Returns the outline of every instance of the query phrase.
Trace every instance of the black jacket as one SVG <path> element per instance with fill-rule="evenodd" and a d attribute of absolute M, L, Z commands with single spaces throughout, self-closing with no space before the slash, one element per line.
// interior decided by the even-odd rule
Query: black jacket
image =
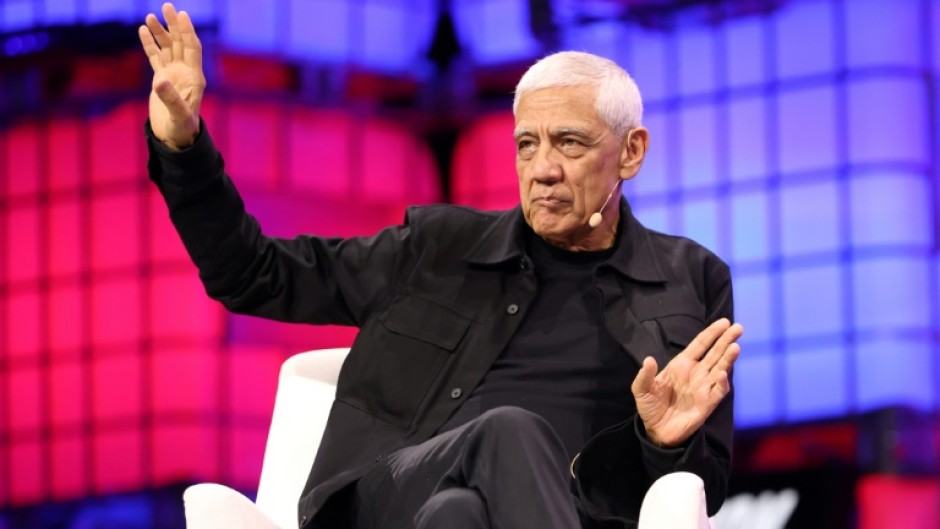
<path fill-rule="evenodd" d="M 428 439 L 472 392 L 518 328 L 536 294 L 536 278 L 523 244 L 524 222 L 520 208 L 502 212 L 483 212 L 451 205 L 409 208 L 404 225 L 387 228 L 371 238 L 333 239 L 303 236 L 290 240 L 265 238 L 254 218 L 247 213 L 207 133 L 202 133 L 193 147 L 181 153 L 171 153 L 154 140 L 148 126 L 150 176 L 166 199 L 172 220 L 197 267 L 208 294 L 232 311 L 284 321 L 357 326 L 361 328 L 340 375 L 335 404 L 299 506 L 300 525 L 321 526 L 325 503 L 387 453 Z M 600 270 L 595 283 L 603 298 L 606 327 L 638 363 L 652 354 L 662 367 L 711 321 L 733 315 L 729 268 L 710 252 L 692 241 L 647 230 L 634 218 L 625 200 L 621 200 L 620 242 L 608 266 Z M 635 418 L 595 434 L 573 464 L 581 504 L 593 518 L 633 525 L 644 493 L 654 479 L 673 470 L 689 470 L 704 478 L 710 514 L 716 512 L 725 496 L 732 441 L 732 398 L 730 394 L 683 448 L 659 450 L 646 439 L 641 422 Z"/>

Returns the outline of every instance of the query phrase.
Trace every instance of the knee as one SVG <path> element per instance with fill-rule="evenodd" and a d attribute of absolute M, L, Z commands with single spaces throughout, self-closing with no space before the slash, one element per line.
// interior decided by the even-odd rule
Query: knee
<path fill-rule="evenodd" d="M 551 428 L 547 421 L 539 415 L 524 409 L 512 406 L 504 406 L 492 409 L 482 414 L 480 418 L 481 423 L 494 430 L 504 430 L 511 431 L 515 430 L 527 432 L 536 431 L 540 431 Z"/>
<path fill-rule="evenodd" d="M 516 444 L 523 448 L 527 447 L 538 441 L 561 447 L 562 444 L 557 434 L 544 418 L 532 412 L 516 407 L 506 406 L 490 410 L 480 416 L 479 428 L 477 432 L 480 440 L 484 442 L 493 443 L 503 446 Z"/>
<path fill-rule="evenodd" d="M 424 503 L 415 516 L 415 529 L 445 528 L 465 528 L 482 529 L 489 528 L 488 516 L 485 502 L 476 490 L 469 488 L 449 488 L 434 494 Z"/>

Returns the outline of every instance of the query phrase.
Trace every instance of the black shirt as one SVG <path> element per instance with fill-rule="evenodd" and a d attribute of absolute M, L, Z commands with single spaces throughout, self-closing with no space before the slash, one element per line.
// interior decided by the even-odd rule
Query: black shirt
<path fill-rule="evenodd" d="M 516 406 L 540 415 L 548 421 L 562 440 L 570 456 L 574 456 L 596 432 L 629 418 L 635 411 L 630 386 L 638 370 L 636 363 L 612 337 L 605 327 L 600 291 L 594 286 L 595 271 L 614 254 L 614 249 L 592 252 L 569 252 L 550 245 L 528 229 L 526 243 L 527 253 L 531 256 L 538 281 L 538 294 L 520 328 L 477 388 L 441 429 L 445 431 L 468 422 L 488 410 L 502 406 Z"/>

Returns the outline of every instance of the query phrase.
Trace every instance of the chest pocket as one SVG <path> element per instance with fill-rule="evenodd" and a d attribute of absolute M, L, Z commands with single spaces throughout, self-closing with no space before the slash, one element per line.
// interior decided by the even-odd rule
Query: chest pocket
<path fill-rule="evenodd" d="M 676 355 L 686 348 L 689 344 L 706 326 L 701 320 L 694 316 L 683 314 L 672 315 L 659 317 L 655 320 L 662 340 L 671 357 Z"/>
<path fill-rule="evenodd" d="M 404 429 L 410 426 L 420 405 L 425 399 L 442 369 L 451 358 L 470 326 L 470 319 L 435 301 L 418 296 L 401 296 L 385 312 L 362 328 L 341 376 L 338 397 L 379 419 Z"/>
<path fill-rule="evenodd" d="M 425 298 L 410 296 L 401 298 L 390 307 L 388 311 L 379 318 L 382 323 L 391 333 L 421 341 L 448 351 L 453 351 L 466 332 L 470 323 L 468 319 L 435 302 Z"/>

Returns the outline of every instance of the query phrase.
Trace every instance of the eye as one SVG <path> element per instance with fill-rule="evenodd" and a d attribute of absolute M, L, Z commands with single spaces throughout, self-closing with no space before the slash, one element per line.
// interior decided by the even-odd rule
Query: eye
<path fill-rule="evenodd" d="M 535 142 L 527 139 L 524 139 L 517 142 L 517 151 L 520 156 L 530 155 L 535 152 L 536 147 Z"/>
<path fill-rule="evenodd" d="M 587 150 L 587 146 L 581 138 L 570 136 L 566 136 L 561 138 L 558 144 L 558 148 L 561 152 L 561 153 L 570 158 L 576 158 L 582 156 Z"/>

